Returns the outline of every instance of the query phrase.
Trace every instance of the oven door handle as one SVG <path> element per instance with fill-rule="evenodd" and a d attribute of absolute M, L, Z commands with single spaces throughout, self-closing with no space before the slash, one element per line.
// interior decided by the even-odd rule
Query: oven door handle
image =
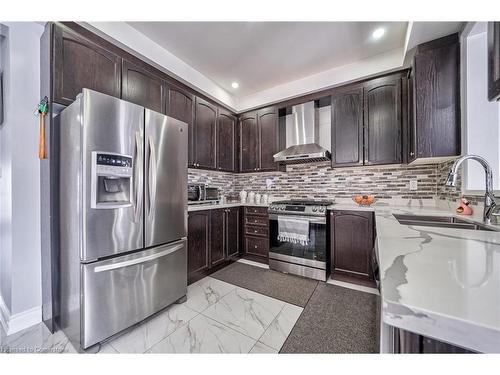
<path fill-rule="evenodd" d="M 286 218 L 293 218 L 301 220 L 305 220 L 309 222 L 309 223 L 326 224 L 326 217 L 303 216 L 299 215 L 285 215 L 269 214 L 269 220 L 278 220 L 279 215 L 280 216 Z"/>

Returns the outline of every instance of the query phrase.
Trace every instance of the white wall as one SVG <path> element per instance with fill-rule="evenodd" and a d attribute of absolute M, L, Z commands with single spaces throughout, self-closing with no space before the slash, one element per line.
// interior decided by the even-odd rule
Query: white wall
<path fill-rule="evenodd" d="M 40 249 L 40 175 L 38 155 L 38 118 L 34 116 L 34 111 L 39 100 L 40 82 L 40 37 L 43 31 L 43 26 L 36 23 L 3 23 L 8 29 L 6 53 L 3 57 L 5 61 L 4 85 L 6 103 L 5 122 L 0 129 L 1 167 L 0 188 L 0 289 L 3 306 L 2 316 L 9 320 L 9 333 L 22 329 L 41 320 L 41 272 Z"/>
<path fill-rule="evenodd" d="M 494 175 L 494 189 L 500 191 L 500 104 L 496 102 L 488 102 L 487 97 L 487 35 L 484 30 L 476 34 L 474 28 L 467 38 L 466 44 L 466 117 L 465 132 L 466 140 L 465 145 L 467 154 L 476 154 L 485 158 L 492 167 Z M 464 190 L 469 191 L 477 191 L 484 190 L 485 186 L 484 170 L 478 163 L 468 160 L 465 175 L 465 181 Z M 481 26 L 476 24 L 475 29 Z"/>

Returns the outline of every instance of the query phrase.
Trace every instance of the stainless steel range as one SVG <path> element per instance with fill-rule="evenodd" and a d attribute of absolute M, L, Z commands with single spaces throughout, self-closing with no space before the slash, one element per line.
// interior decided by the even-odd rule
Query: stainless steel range
<path fill-rule="evenodd" d="M 328 248 L 329 240 L 329 232 L 327 228 L 327 206 L 331 205 L 334 201 L 302 200 L 288 200 L 284 201 L 273 202 L 268 209 L 269 215 L 269 234 L 270 238 L 269 259 L 270 268 L 279 271 L 307 277 L 323 281 L 327 281 L 329 266 Z"/>

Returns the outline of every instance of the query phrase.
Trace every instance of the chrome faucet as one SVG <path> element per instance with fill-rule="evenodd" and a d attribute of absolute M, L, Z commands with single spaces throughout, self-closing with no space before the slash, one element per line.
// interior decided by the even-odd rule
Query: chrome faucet
<path fill-rule="evenodd" d="M 493 192 L 493 175 L 491 167 L 485 159 L 477 155 L 466 155 L 457 159 L 454 163 L 449 173 L 445 183 L 446 186 L 451 186 L 455 187 L 456 185 L 458 174 L 458 169 L 465 160 L 474 160 L 478 162 L 483 166 L 485 173 L 485 192 L 484 203 L 483 218 L 484 222 L 489 224 L 491 223 L 492 215 L 494 215 L 494 221 L 496 221 L 498 217 L 498 211 L 500 210 L 500 206 L 497 206 Z"/>

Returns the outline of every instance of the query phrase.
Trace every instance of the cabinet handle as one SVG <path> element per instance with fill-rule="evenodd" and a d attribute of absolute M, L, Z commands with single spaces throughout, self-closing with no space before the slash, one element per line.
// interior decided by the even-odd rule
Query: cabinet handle
<path fill-rule="evenodd" d="M 257 247 L 257 245 L 254 245 L 255 250 Z"/>
<path fill-rule="evenodd" d="M 414 152 L 410 152 L 410 156 L 414 156 L 416 154 Z"/>

